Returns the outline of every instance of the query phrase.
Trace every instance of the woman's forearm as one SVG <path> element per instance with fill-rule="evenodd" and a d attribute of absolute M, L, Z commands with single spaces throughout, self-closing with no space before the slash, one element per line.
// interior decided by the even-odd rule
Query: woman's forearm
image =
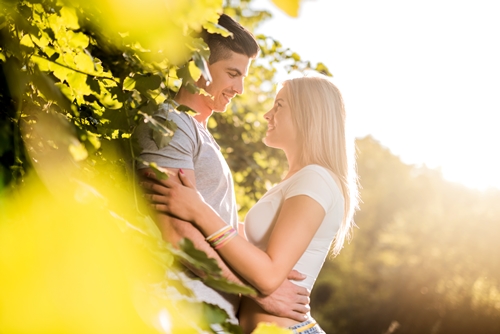
<path fill-rule="evenodd" d="M 291 269 L 281 266 L 266 253 L 249 242 L 242 236 L 236 235 L 217 251 L 230 267 L 247 281 L 251 285 L 261 293 L 265 295 L 270 294 L 279 287 L 284 280 Z M 193 223 L 205 236 L 211 235 L 227 225 L 217 213 L 211 207 L 207 206 L 197 211 Z"/>

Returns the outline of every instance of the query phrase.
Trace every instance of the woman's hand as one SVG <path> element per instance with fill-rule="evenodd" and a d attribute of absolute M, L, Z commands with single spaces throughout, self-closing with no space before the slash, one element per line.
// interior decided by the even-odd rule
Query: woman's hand
<path fill-rule="evenodd" d="M 154 173 L 150 173 L 146 174 L 147 179 L 141 182 L 141 186 L 148 192 L 144 196 L 150 203 L 151 206 L 157 211 L 169 214 L 179 219 L 195 223 L 197 218 L 201 216 L 203 211 L 208 206 L 201 195 L 183 172 L 182 169 L 179 169 L 178 176 L 181 182 L 181 184 L 172 178 L 164 180 L 160 180 L 156 178 Z"/>

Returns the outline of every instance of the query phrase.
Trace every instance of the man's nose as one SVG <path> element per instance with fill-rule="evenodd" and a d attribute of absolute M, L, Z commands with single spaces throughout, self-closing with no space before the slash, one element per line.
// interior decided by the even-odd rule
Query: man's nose
<path fill-rule="evenodd" d="M 243 94 L 244 90 L 244 78 L 242 77 L 238 79 L 237 80 L 237 81 L 233 87 L 233 88 L 237 94 Z"/>

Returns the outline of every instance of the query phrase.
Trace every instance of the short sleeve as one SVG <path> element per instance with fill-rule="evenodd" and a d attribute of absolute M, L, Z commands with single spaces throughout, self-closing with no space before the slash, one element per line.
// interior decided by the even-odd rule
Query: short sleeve
<path fill-rule="evenodd" d="M 140 124 L 136 130 L 136 135 L 142 150 L 140 156 L 142 160 L 155 163 L 159 166 L 171 168 L 177 168 L 194 169 L 194 160 L 197 153 L 197 148 L 198 136 L 195 125 L 189 115 L 183 113 L 179 113 L 164 111 L 163 113 L 159 113 L 154 117 L 160 120 L 165 119 L 171 120 L 177 125 L 177 129 L 168 145 L 159 149 L 153 138 L 153 130 L 146 124 Z"/>
<path fill-rule="evenodd" d="M 296 174 L 290 181 L 286 189 L 284 189 L 284 196 L 285 200 L 292 197 L 300 195 L 305 195 L 311 198 L 320 204 L 324 209 L 326 213 L 331 209 L 339 197 L 340 192 L 336 183 L 327 171 L 318 166 L 307 166 Z M 310 167 L 319 167 L 317 168 L 308 168 Z"/>

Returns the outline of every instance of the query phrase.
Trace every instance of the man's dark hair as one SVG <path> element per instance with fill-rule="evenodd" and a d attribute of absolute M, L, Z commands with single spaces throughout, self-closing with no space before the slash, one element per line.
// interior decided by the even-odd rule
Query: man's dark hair
<path fill-rule="evenodd" d="M 218 24 L 225 28 L 233 34 L 233 36 L 225 37 L 217 33 L 208 33 L 205 29 L 202 33 L 202 38 L 209 47 L 210 51 L 209 63 L 212 64 L 220 60 L 228 59 L 230 56 L 230 51 L 248 56 L 250 58 L 255 58 L 260 50 L 259 46 L 253 34 L 229 16 L 223 13 L 218 20 Z"/>

